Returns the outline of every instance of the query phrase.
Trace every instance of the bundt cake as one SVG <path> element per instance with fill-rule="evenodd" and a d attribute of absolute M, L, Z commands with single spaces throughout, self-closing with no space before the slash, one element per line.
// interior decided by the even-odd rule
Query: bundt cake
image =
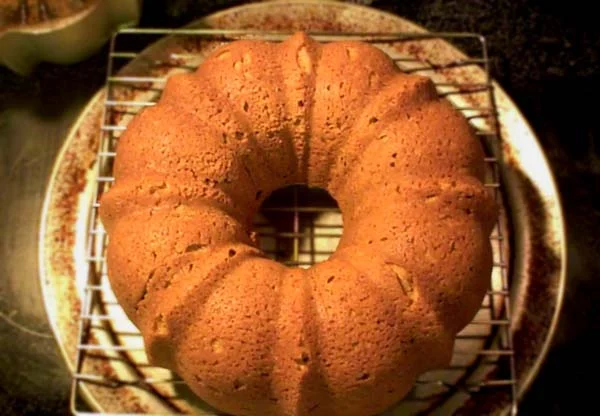
<path fill-rule="evenodd" d="M 375 415 L 404 397 L 420 373 L 449 364 L 456 334 L 474 317 L 488 286 L 492 262 L 489 238 L 496 215 L 496 205 L 484 186 L 484 154 L 466 119 L 447 101 L 439 98 L 430 79 L 402 73 L 385 53 L 370 44 L 348 41 L 320 44 L 301 32 L 280 43 L 244 40 L 227 44 L 209 57 L 194 73 L 170 76 L 159 103 L 135 117 L 119 141 L 114 166 L 115 184 L 101 199 L 100 216 L 109 235 L 107 256 L 109 280 L 122 307 L 142 332 L 150 362 L 176 371 L 197 395 L 220 410 L 236 415 Z M 267 258 L 257 245 L 251 223 L 265 198 L 278 188 L 299 183 L 328 190 L 341 207 L 345 229 L 337 250 L 329 259 L 308 269 L 290 268 Z"/>

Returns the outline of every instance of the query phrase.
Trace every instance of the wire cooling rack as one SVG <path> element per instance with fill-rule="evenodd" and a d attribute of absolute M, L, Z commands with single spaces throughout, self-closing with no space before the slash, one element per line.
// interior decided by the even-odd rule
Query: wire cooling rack
<path fill-rule="evenodd" d="M 107 238 L 97 214 L 100 197 L 113 183 L 112 164 L 119 137 L 131 118 L 144 107 L 152 106 L 158 99 L 169 74 L 194 70 L 206 54 L 222 44 L 241 38 L 255 38 L 281 42 L 289 33 L 223 30 L 122 29 L 111 40 L 101 136 L 97 157 L 94 193 L 90 210 L 87 259 L 89 274 L 82 300 L 75 372 L 73 379 L 71 410 L 78 415 L 151 413 L 155 414 L 189 412 L 187 400 L 177 387 L 183 382 L 167 371 L 153 368 L 147 362 L 139 333 L 125 318 L 108 284 L 104 254 Z M 458 335 L 451 364 L 448 368 L 421 375 L 410 395 L 400 403 L 396 414 L 450 413 L 459 410 L 464 414 L 488 397 L 500 396 L 505 407 L 515 414 L 517 409 L 514 357 L 510 329 L 510 291 L 508 273 L 507 219 L 502 208 L 491 238 L 494 260 L 491 286 L 480 310 L 470 325 Z M 322 42 L 349 39 L 369 42 L 385 51 L 406 72 L 430 76 L 434 81 L 440 95 L 449 98 L 474 126 L 486 150 L 487 177 L 486 186 L 492 189 L 498 203 L 502 204 L 500 135 L 485 39 L 473 33 L 426 33 L 352 34 L 312 33 L 313 37 Z M 266 200 L 255 222 L 261 246 L 270 257 L 290 266 L 306 267 L 326 259 L 335 250 L 343 229 L 342 216 L 335 202 L 326 192 L 294 185 L 276 192 Z M 473 58 L 448 60 L 429 51 L 423 44 L 450 41 L 467 49 Z M 123 391 L 124 399 L 107 407 L 102 397 L 115 390 Z M 155 47 L 160 53 L 140 52 L 149 44 L 167 35 L 170 43 Z M 461 71 L 472 69 L 482 77 L 478 82 L 462 82 Z M 105 413 L 89 410 L 99 405 Z M 141 63 L 133 70 L 130 61 Z M 202 414 L 202 406 L 192 408 Z"/>

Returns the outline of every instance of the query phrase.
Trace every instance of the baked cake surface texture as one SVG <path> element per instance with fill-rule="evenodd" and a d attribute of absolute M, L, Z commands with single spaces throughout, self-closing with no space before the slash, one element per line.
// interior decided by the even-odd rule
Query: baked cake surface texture
<path fill-rule="evenodd" d="M 474 316 L 487 289 L 493 260 L 489 239 L 497 209 L 483 184 L 484 154 L 466 119 L 445 100 L 439 98 L 430 79 L 402 73 L 385 53 L 370 44 L 348 41 L 320 44 L 301 32 L 280 43 L 244 40 L 227 44 L 212 55 L 193 73 L 170 76 L 160 101 L 134 118 L 120 139 L 114 166 L 115 183 L 101 200 L 101 218 L 109 236 L 107 256 L 109 279 L 121 305 L 143 334 L 150 362 L 176 371 L 196 394 L 218 409 L 236 415 L 375 415 L 407 395 L 419 373 L 449 364 L 455 336 Z M 344 232 L 336 252 L 327 260 L 308 269 L 290 268 L 267 258 L 258 247 L 250 224 L 264 199 L 275 189 L 298 183 L 328 189 L 343 213 Z"/>

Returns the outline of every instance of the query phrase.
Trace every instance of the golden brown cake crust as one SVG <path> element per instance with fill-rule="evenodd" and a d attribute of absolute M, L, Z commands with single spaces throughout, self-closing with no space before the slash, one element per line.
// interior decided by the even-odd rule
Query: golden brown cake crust
<path fill-rule="evenodd" d="M 487 288 L 492 262 L 489 236 L 496 217 L 496 206 L 483 185 L 484 154 L 467 121 L 446 101 L 438 98 L 430 79 L 402 74 L 385 54 L 373 46 L 356 42 L 317 43 L 301 32 L 278 44 L 255 41 L 236 41 L 215 52 L 194 73 L 171 76 L 159 104 L 138 114 L 120 139 L 114 168 L 115 184 L 101 200 L 100 214 L 110 239 L 107 256 L 110 282 L 124 310 L 142 332 L 150 362 L 175 370 L 200 397 L 223 411 L 237 415 L 375 415 L 405 396 L 420 373 L 449 363 L 455 335 L 472 319 Z M 262 201 L 273 191 L 296 182 L 326 188 L 337 201 L 344 216 L 344 233 L 337 251 L 329 259 L 306 270 L 289 268 L 266 258 L 255 245 L 250 224 Z"/>

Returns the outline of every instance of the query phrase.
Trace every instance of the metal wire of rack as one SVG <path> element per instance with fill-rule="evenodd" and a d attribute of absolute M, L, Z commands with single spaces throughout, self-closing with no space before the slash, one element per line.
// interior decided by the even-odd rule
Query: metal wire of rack
<path fill-rule="evenodd" d="M 174 71 L 192 71 L 198 65 L 197 52 L 178 47 L 164 59 L 146 59 L 147 71 L 142 74 L 121 73 L 116 70 L 133 59 L 142 59 L 145 55 L 140 52 L 151 40 L 168 35 L 182 44 L 190 41 L 197 45 L 206 41 L 217 44 L 248 37 L 281 42 L 289 33 L 236 30 L 186 29 L 122 29 L 112 39 L 110 46 L 104 110 L 96 167 L 96 182 L 90 210 L 87 259 L 89 275 L 82 299 L 76 362 L 71 399 L 71 412 L 80 415 L 108 414 L 91 412 L 79 399 L 82 392 L 89 398 L 91 389 L 137 389 L 169 403 L 165 413 L 178 413 L 182 408 L 176 404 L 177 397 L 168 397 L 158 386 L 183 384 L 176 376 L 164 372 L 157 376 L 145 370 L 150 367 L 145 357 L 139 335 L 134 327 L 125 330 L 116 322 L 124 317 L 115 313 L 119 308 L 107 280 L 104 256 L 107 237 L 98 218 L 99 197 L 110 187 L 113 180 L 111 169 L 119 136 L 132 116 L 145 107 L 152 106 L 158 100 L 168 74 Z M 515 365 L 510 328 L 511 319 L 505 215 L 502 211 L 491 238 L 494 254 L 492 284 L 479 312 L 471 324 L 458 335 L 452 362 L 448 369 L 428 373 L 419 378 L 413 390 L 401 404 L 407 412 L 422 413 L 449 408 L 459 395 L 459 407 L 469 400 L 492 390 L 502 391 L 512 414 L 517 413 Z M 358 33 L 349 34 L 311 33 L 318 41 L 327 42 L 343 39 L 353 39 L 372 43 L 387 52 L 404 71 L 431 76 L 441 96 L 452 98 L 455 105 L 473 124 L 487 151 L 488 178 L 486 186 L 492 189 L 500 206 L 502 202 L 500 133 L 485 39 L 480 35 L 469 33 L 392 33 L 388 34 Z M 255 224 L 261 246 L 270 257 L 290 266 L 306 267 L 326 259 L 335 250 L 343 229 L 342 216 L 334 200 L 325 192 L 294 186 L 274 193 L 265 203 Z M 469 42 L 477 46 L 480 52 L 475 58 L 438 62 L 426 57 L 401 52 L 405 43 L 416 44 L 435 40 Z M 471 66 L 483 68 L 481 81 L 476 83 L 446 82 L 437 80 L 434 75 Z M 104 369 L 126 361 L 137 370 L 124 376 L 118 371 Z M 109 412 L 116 414 L 144 413 L 148 410 L 139 406 Z M 486 96 L 486 104 L 468 104 L 470 95 Z M 87 364 L 100 356 L 104 366 Z M 122 341 L 134 337 L 136 342 Z M 108 339 L 101 333 L 112 333 Z"/>

